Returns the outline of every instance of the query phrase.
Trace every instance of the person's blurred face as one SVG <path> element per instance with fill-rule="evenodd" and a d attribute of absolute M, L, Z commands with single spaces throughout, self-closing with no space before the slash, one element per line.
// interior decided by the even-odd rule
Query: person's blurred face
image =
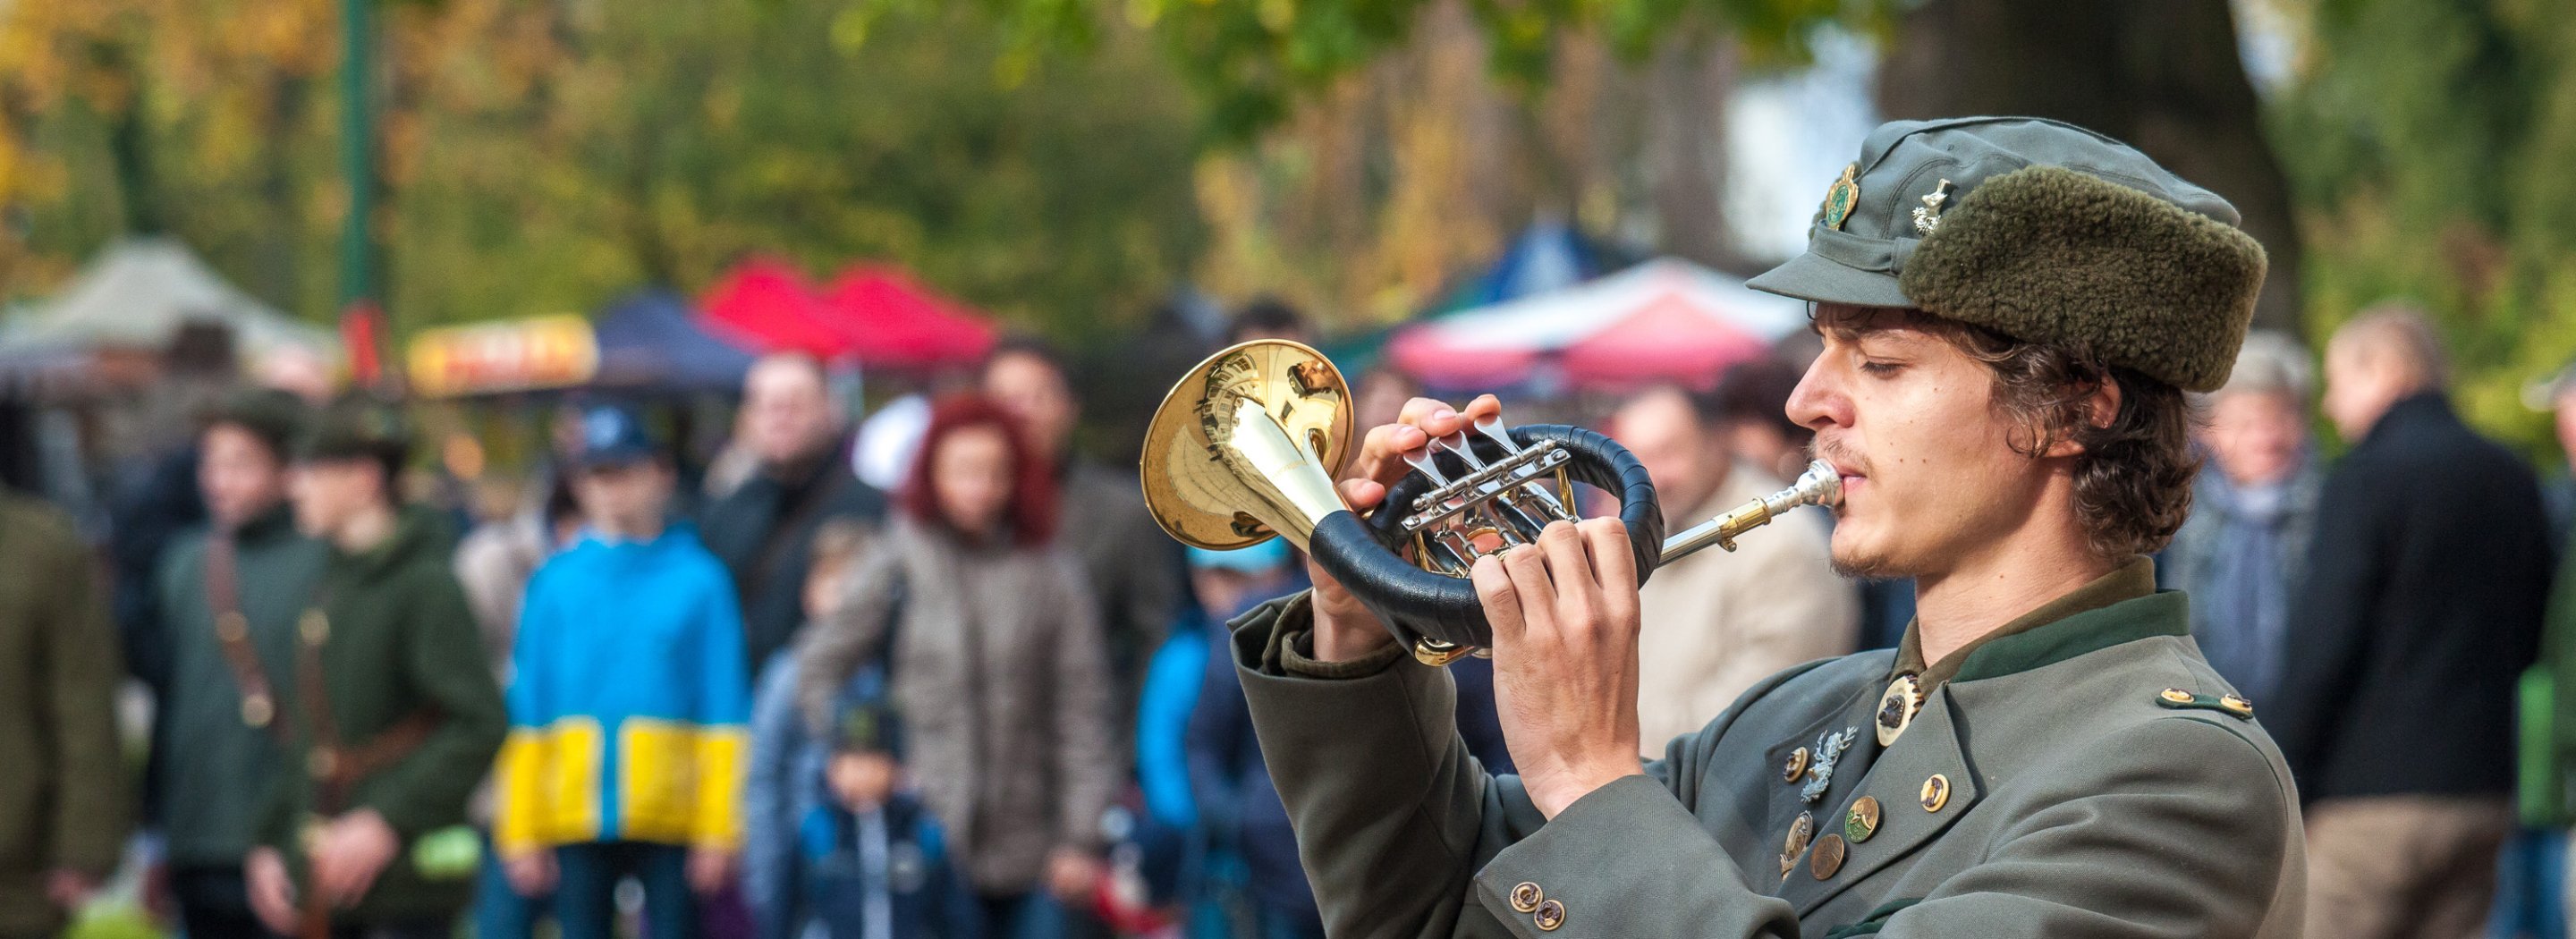
<path fill-rule="evenodd" d="M 2325 389 L 2319 406 L 2346 441 L 2358 441 L 2405 392 L 2409 379 L 2405 368 L 2377 346 L 2373 337 L 2348 334 L 2338 336 L 2330 342 L 2324 361 Z"/>
<path fill-rule="evenodd" d="M 239 526 L 277 506 L 286 497 L 287 475 L 283 461 L 260 438 L 236 424 L 220 423 L 208 428 L 201 438 L 198 481 L 210 515 L 220 526 Z"/>
<path fill-rule="evenodd" d="M 1703 424 L 1687 396 L 1676 389 L 1660 388 L 1646 392 L 1617 409 L 1612 418 L 1613 435 L 1643 463 L 1656 487 L 1668 520 L 1693 511 L 1724 477 L 1725 457 L 1715 438 Z"/>
<path fill-rule="evenodd" d="M 1038 449 L 1040 457 L 1051 463 L 1060 458 L 1075 426 L 1079 410 L 1064 376 L 1038 355 L 1006 354 L 991 362 L 983 374 L 983 394 L 1018 419 L 1030 445 Z"/>
<path fill-rule="evenodd" d="M 879 752 L 843 752 L 834 754 L 826 768 L 826 781 L 842 808 L 852 811 L 863 811 L 882 806 L 891 795 L 899 779 L 900 767 L 890 754 Z"/>
<path fill-rule="evenodd" d="M 1737 420 L 1728 425 L 1725 436 L 1729 452 L 1749 464 L 1760 467 L 1775 477 L 1777 482 L 1786 483 L 1800 474 L 1808 460 L 1805 450 L 1778 427 L 1775 422 L 1764 420 Z"/>
<path fill-rule="evenodd" d="M 2300 400 L 2285 392 L 2248 392 L 2222 393 L 2211 402 L 2208 425 L 2202 437 L 2220 471 L 2238 485 L 2261 485 L 2279 481 L 2293 472 L 2305 443 L 2307 426 Z"/>
<path fill-rule="evenodd" d="M 836 431 L 836 416 L 823 378 L 806 363 L 771 359 L 756 366 L 746 378 L 741 428 L 751 452 L 766 465 L 777 466 L 802 462 L 829 445 Z"/>
<path fill-rule="evenodd" d="M 2046 482 L 2048 463 L 2013 450 L 2013 421 L 1995 406 L 1993 374 L 1988 366 L 1897 312 L 1828 304 L 1819 306 L 1816 319 L 1826 346 L 1788 400 L 1789 417 L 1817 431 L 1816 450 L 1842 473 L 1843 499 L 1830 543 L 1836 568 L 1863 576 L 1906 576 L 1946 571 L 1974 549 L 2000 541 L 2031 514 Z"/>
<path fill-rule="evenodd" d="M 938 509 L 949 524 L 962 532 L 979 533 L 991 531 L 1001 520 L 1011 498 L 1014 480 L 1010 439 L 1000 427 L 974 425 L 945 434 L 932 456 L 931 471 Z"/>
<path fill-rule="evenodd" d="M 660 530 L 675 484 L 673 472 L 661 462 L 649 460 L 630 464 L 601 466 L 583 470 L 574 478 L 574 495 L 589 526 L 602 532 L 640 537 Z"/>
<path fill-rule="evenodd" d="M 1192 587 L 1208 615 L 1222 617 L 1231 615 L 1240 609 L 1241 602 L 1259 578 L 1250 573 L 1226 569 L 1194 567 L 1191 571 Z"/>
<path fill-rule="evenodd" d="M 299 529 L 309 537 L 326 538 L 383 500 L 389 484 L 382 465 L 370 458 L 306 460 L 295 464 L 289 476 L 289 494 Z"/>
<path fill-rule="evenodd" d="M 2567 389 L 2560 392 L 2555 401 L 2555 425 L 2558 439 L 2571 464 L 2576 464 L 2576 383 L 2572 383 Z"/>

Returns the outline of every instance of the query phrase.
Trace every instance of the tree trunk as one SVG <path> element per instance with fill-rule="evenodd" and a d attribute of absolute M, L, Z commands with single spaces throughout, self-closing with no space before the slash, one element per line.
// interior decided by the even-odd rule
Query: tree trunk
<path fill-rule="evenodd" d="M 1659 234 L 1658 250 L 1717 269 L 1743 273 L 1758 271 L 1761 266 L 1748 259 L 1730 236 L 1724 182 L 1727 176 L 1727 106 L 1738 70 L 1738 50 L 1732 38 L 1693 35 L 1659 49 L 1647 65 L 1650 127 L 1645 152 L 1651 175 L 1649 187 Z"/>
<path fill-rule="evenodd" d="M 2260 105 L 2243 67 L 2229 0 L 1928 0 L 1904 16 L 1879 77 L 1878 99 L 1889 118 L 1923 118 L 1975 114 L 2024 114 L 2064 120 L 2127 141 L 2174 172 L 2231 200 L 2243 216 L 2243 228 L 2269 250 L 2270 268 L 2255 315 L 2256 327 L 2299 332 L 2301 251 L 2284 174 L 2263 135 Z"/>

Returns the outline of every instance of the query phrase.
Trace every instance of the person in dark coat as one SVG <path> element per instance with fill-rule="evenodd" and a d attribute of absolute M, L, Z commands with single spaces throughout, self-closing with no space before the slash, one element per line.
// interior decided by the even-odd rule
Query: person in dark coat
<path fill-rule="evenodd" d="M 700 539 L 729 569 L 742 605 L 747 661 L 756 667 L 791 642 L 804 621 L 803 600 L 815 531 L 829 519 L 881 520 L 886 505 L 883 494 L 859 480 L 842 456 L 845 418 L 833 400 L 822 364 L 808 355 L 785 353 L 762 358 L 745 377 L 741 435 L 760 466 L 752 477 L 707 508 L 699 522 Z"/>
<path fill-rule="evenodd" d="M 305 418 L 303 402 L 284 391 L 250 391 L 229 400 L 200 435 L 199 482 L 213 523 L 183 535 L 164 556 L 153 585 L 171 659 L 169 679 L 156 696 L 154 760 L 162 769 L 151 788 L 152 812 L 164 839 L 172 894 L 185 932 L 193 939 L 261 939 L 268 934 L 255 917 L 244 883 L 243 860 L 252 847 L 269 780 L 278 772 L 274 723 L 278 705 L 269 676 L 292 673 L 298 620 L 329 557 L 329 547 L 298 532 L 286 496 L 289 456 Z"/>
<path fill-rule="evenodd" d="M 2324 410 L 2354 447 L 2324 482 L 2304 586 L 2291 613 L 2287 647 L 2294 650 L 2264 721 L 2277 736 L 2306 806 L 2310 885 L 2306 935 L 2364 939 L 2377 936 L 2468 935 L 2482 922 L 2495 886 L 2497 852 L 2513 824 L 2516 677 L 2534 661 L 2553 554 L 2533 472 L 2511 453 L 2464 426 L 2445 395 L 2445 361 L 2437 340 L 2420 314 L 2400 306 L 2367 312 L 2337 332 L 2327 350 Z"/>
<path fill-rule="evenodd" d="M 479 854 L 476 834 L 465 824 L 467 799 L 491 766 L 508 728 L 508 715 L 480 643 L 475 621 L 450 566 L 455 541 L 435 509 L 399 505 L 394 487 L 409 454 L 410 434 L 398 410 L 355 397 L 318 416 L 300 444 L 288 486 L 297 526 L 330 547 L 317 581 L 296 617 L 293 652 L 268 676 L 284 741 L 277 753 L 288 772 L 273 773 L 255 845 L 243 865 L 253 909 L 274 933 L 305 936 L 324 930 L 337 939 L 444 939 L 470 897 Z"/>

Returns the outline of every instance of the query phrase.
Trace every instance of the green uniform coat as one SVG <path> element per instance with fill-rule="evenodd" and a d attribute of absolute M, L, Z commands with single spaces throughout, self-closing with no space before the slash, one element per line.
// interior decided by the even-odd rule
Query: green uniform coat
<path fill-rule="evenodd" d="M 200 529 L 175 544 L 161 562 L 156 586 L 173 660 L 168 698 L 158 712 L 164 724 L 154 735 L 165 765 L 155 795 L 170 862 L 177 867 L 238 867 L 255 841 L 269 782 L 278 765 L 272 731 L 245 723 L 242 691 L 216 636 L 205 571 L 210 532 Z M 236 594 L 270 688 L 283 689 L 294 680 L 295 626 L 328 557 L 327 546 L 296 533 L 289 510 L 281 506 L 243 526 L 236 536 Z"/>
<path fill-rule="evenodd" d="M 472 873 L 436 879 L 424 877 L 413 863 L 412 849 L 421 835 L 464 823 L 467 798 L 489 769 L 507 730 L 507 713 L 481 648 L 476 625 L 449 565 L 453 545 L 442 524 L 426 510 L 406 510 L 390 540 L 357 556 L 332 550 L 317 590 L 330 626 L 321 656 L 326 693 L 344 747 L 358 747 L 425 706 L 441 715 L 436 730 L 402 760 L 352 785 L 343 812 L 372 807 L 403 837 L 404 848 L 356 907 L 339 915 L 341 923 L 382 924 L 441 918 L 455 914 L 471 896 Z M 315 808 L 313 780 L 307 772 L 277 772 L 262 839 L 285 854 L 298 885 L 308 881 L 297 834 Z M 297 741 L 284 764 L 295 771 L 307 767 L 312 753 L 305 704 L 289 663 L 277 687 Z"/>
<path fill-rule="evenodd" d="M 93 560 L 66 517 L 40 503 L 14 496 L 0 496 L 0 768 L 0 894 L 0 935 L 44 935 L 63 926 L 61 914 L 44 895 L 46 874 L 63 868 L 102 878 L 116 867 L 131 821 L 133 784 L 122 756 L 112 699 L 122 673 L 118 649 L 94 575 Z"/>
<path fill-rule="evenodd" d="M 1872 723 L 1900 653 L 1882 650 L 1797 667 L 1761 682 L 1698 734 L 1677 738 L 1644 774 L 1607 784 L 1545 821 L 1513 777 L 1487 776 L 1451 730 L 1455 691 L 1446 673 L 1386 655 L 1356 663 L 1316 664 L 1300 655 L 1310 620 L 1303 595 L 1267 605 L 1239 620 L 1234 647 L 1269 766 L 1291 814 L 1330 934 L 1339 937 L 1833 937 L 2294 939 L 2300 932 L 2305 876 L 2297 797 L 2276 748 L 2258 724 L 2216 708 L 2227 689 L 2190 640 L 2185 596 L 2152 591 L 2152 567 L 2140 560 L 2020 620 L 1928 670 L 1938 680 L 1909 729 L 1882 753 Z M 1812 849 L 1781 859 L 1794 819 L 1810 812 L 1817 841 L 1844 833 L 1847 808 L 1865 794 L 1881 805 L 1881 824 L 1820 878 Z M 1793 751 L 1850 727 L 1857 738 L 1814 803 L 1782 776 Z M 1936 774 L 1947 782 L 1946 798 L 1928 812 L 1922 792 Z M 2184 707 L 2159 700 L 2167 687 L 2196 693 Z"/>

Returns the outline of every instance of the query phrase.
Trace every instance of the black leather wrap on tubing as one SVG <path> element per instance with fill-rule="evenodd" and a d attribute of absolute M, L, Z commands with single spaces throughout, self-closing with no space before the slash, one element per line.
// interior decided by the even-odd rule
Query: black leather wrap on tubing
<path fill-rule="evenodd" d="M 1425 637 L 1461 646 L 1490 647 L 1492 634 L 1472 582 L 1420 569 L 1396 552 L 1410 540 L 1400 532 L 1401 507 L 1431 488 L 1429 481 L 1418 473 L 1408 475 L 1393 486 L 1373 519 L 1365 522 L 1347 510 L 1332 512 L 1317 525 L 1308 547 L 1315 561 L 1380 617 L 1407 648 Z M 1624 447 L 1596 431 L 1565 425 L 1531 425 L 1513 428 L 1509 434 L 1524 447 L 1551 440 L 1571 451 L 1570 478 L 1619 495 L 1640 584 L 1650 575 L 1660 556 L 1664 524 L 1653 486 L 1643 465 Z"/>

